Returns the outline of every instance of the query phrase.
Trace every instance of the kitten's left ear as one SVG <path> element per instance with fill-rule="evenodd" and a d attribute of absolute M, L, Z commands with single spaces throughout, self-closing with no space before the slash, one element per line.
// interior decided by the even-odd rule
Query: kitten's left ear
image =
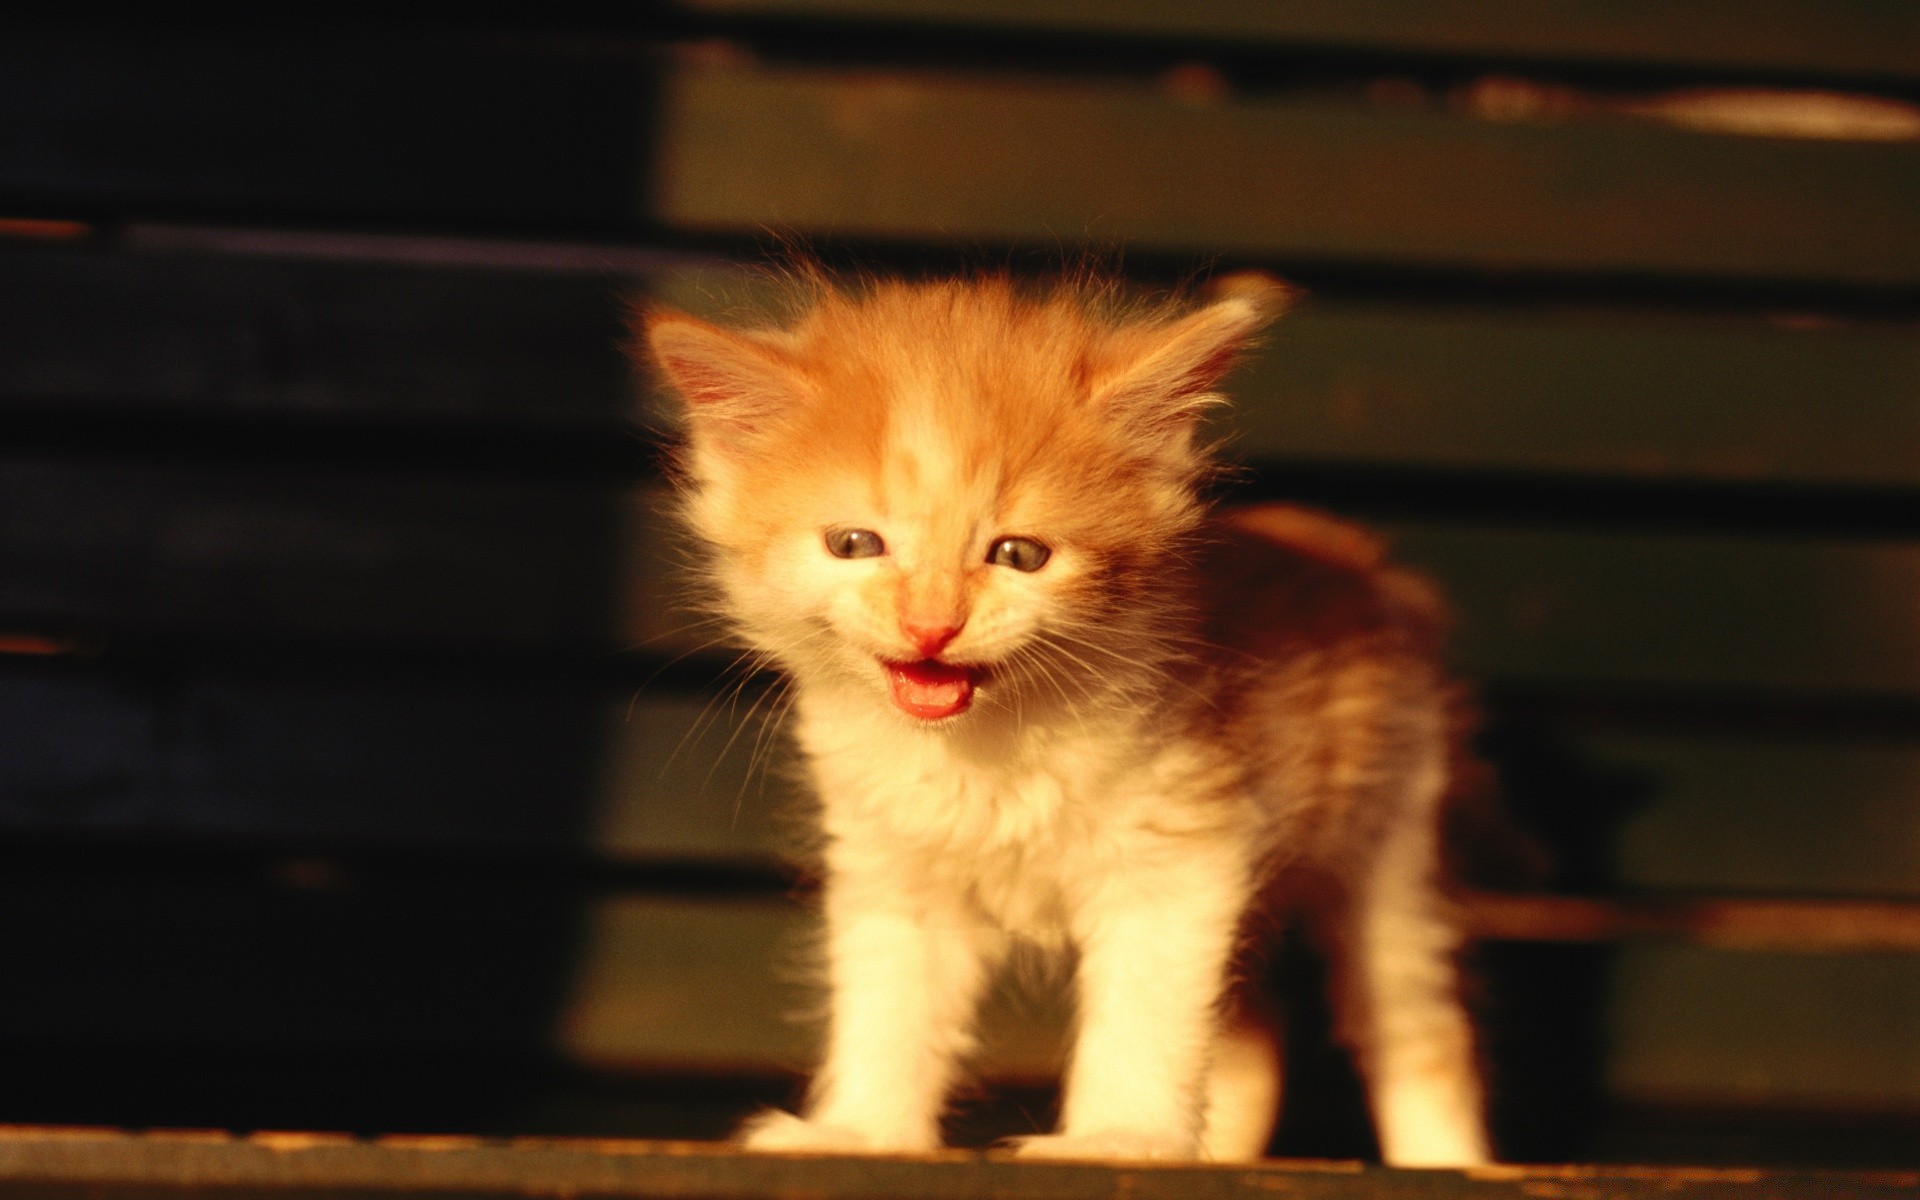
<path fill-rule="evenodd" d="M 803 398 L 807 385 L 786 355 L 763 339 L 710 324 L 679 312 L 661 309 L 643 317 L 643 334 L 648 351 L 669 384 L 685 401 L 689 422 L 698 441 L 707 435 L 729 446 L 762 433 L 769 422 Z"/>
<path fill-rule="evenodd" d="M 1116 360 L 1094 380 L 1093 392 L 1096 402 L 1157 423 L 1182 423 L 1219 399 L 1214 391 L 1252 336 L 1288 308 L 1298 292 L 1275 278 L 1258 272 L 1241 272 L 1221 278 L 1209 286 L 1207 303 L 1195 311 L 1173 321 L 1132 331 L 1125 337 Z"/>

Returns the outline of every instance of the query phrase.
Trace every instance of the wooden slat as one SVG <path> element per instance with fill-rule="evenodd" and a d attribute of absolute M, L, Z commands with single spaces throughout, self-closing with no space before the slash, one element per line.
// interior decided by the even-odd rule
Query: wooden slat
<path fill-rule="evenodd" d="M 1621 947 L 1615 955 L 1604 1033 L 1610 1046 L 1607 1089 L 1621 1099 L 1652 1104 L 1895 1113 L 1920 1111 L 1920 957 L 1879 953 L 1811 957 L 1779 952 L 1726 953 L 1670 943 L 1644 942 Z"/>
<path fill-rule="evenodd" d="M 634 276 L 601 270 L 535 271 L 512 266 L 525 245 L 506 241 L 460 243 L 466 267 L 399 259 L 434 253 L 416 240 L 252 234 L 239 242 L 254 253 L 132 253 L 111 248 L 0 246 L 0 410 L 61 417 L 107 441 L 127 418 L 192 420 L 202 441 L 219 421 L 305 423 L 318 436 L 334 421 L 455 437 L 496 430 L 601 436 L 608 445 L 632 446 L 636 384 L 623 354 L 625 294 L 640 289 Z M 1901 486 L 1920 484 L 1920 334 L 1905 325 L 1703 317 L 1604 309 L 1529 311 L 1459 305 L 1311 299 L 1272 331 L 1264 350 L 1232 384 L 1236 403 L 1219 424 L 1237 454 L 1254 460 L 1475 470 L 1560 471 L 1646 478 Z M 756 292 L 749 272 L 685 267 L 653 273 L 651 287 L 672 304 L 737 316 Z M 594 263 L 596 246 L 546 248 L 563 262 Z M 359 254 L 362 260 L 271 257 L 280 244 L 289 252 Z M 358 449 L 372 455 L 390 440 L 367 434 Z M 239 237 L 202 230 L 214 246 Z"/>
<path fill-rule="evenodd" d="M 1230 385 L 1236 402 L 1220 421 L 1235 453 L 1252 458 L 1615 475 L 1641 478 L 1912 485 L 1920 476 L 1920 333 L 1904 325 L 1700 317 L 1658 312 L 1482 309 L 1460 306 L 1309 300 L 1270 331 L 1264 349 Z"/>
<path fill-rule="evenodd" d="M 1920 1178 L 1906 1173 L 1809 1173 L 1732 1169 L 1601 1167 L 1492 1167 L 1457 1173 L 1398 1171 L 1349 1163 L 1273 1163 L 1250 1166 L 1031 1164 L 996 1155 L 955 1152 L 917 1157 L 744 1156 L 715 1144 L 553 1140 L 494 1143 L 458 1138 L 357 1140 L 326 1134 L 264 1134 L 244 1139 L 209 1134 L 132 1136 L 95 1130 L 15 1129 L 0 1138 L 0 1195 L 127 1200 L 186 1194 L 200 1196 L 271 1195 L 283 1191 L 351 1198 L 405 1194 L 442 1200 L 539 1195 L 774 1200 L 803 1196 L 834 1200 L 992 1195 L 1017 1200 L 1075 1200 L 1082 1197 L 1301 1197 L 1531 1197 L 1545 1194 L 1656 1195 L 1691 1200 L 1749 1197 L 1888 1197 L 1909 1195 Z"/>
<path fill-rule="evenodd" d="M 118 418 L 192 415 L 237 420 L 379 421 L 395 425 L 508 422 L 521 426 L 621 433 L 630 419 L 630 368 L 622 353 L 625 309 L 621 277 L 387 263 L 129 252 L 96 246 L 46 247 L 0 243 L 0 407 L 31 406 L 46 414 Z"/>
<path fill-rule="evenodd" d="M 1415 5 L 1384 0 L 1313 0 L 1277 5 L 1251 0 L 1216 0 L 1172 6 L 1137 0 L 1086 5 L 1067 0 L 965 0 L 681 0 L 682 7 L 713 14 L 894 22 L 940 28 L 1019 30 L 1052 34 L 1198 38 L 1264 46 L 1338 51 L 1350 54 L 1414 54 L 1761 71 L 1912 79 L 1920 70 L 1920 17 L 1896 0 L 1849 0 L 1840 4 L 1798 0 L 1743 4 L 1737 20 L 1713 0 L 1629 0 L 1601 5 L 1565 0 L 1517 6 L 1497 0 L 1453 0 Z"/>
<path fill-rule="evenodd" d="M 606 229 L 627 224 L 638 210 L 634 157 L 643 152 L 648 73 L 640 56 L 528 48 L 499 39 L 410 33 L 379 39 L 343 32 L 177 34 L 67 31 L 11 34 L 0 46 L 0 206 L 31 216 L 174 216 L 192 213 L 311 222 Z"/>
<path fill-rule="evenodd" d="M 1920 686 L 1920 625 L 1912 620 L 1914 597 L 1920 593 L 1920 548 L 1898 541 L 1825 542 L 1785 539 L 1566 532 L 1549 529 L 1403 524 L 1389 528 L 1399 558 L 1434 575 L 1460 613 L 1454 655 L 1464 673 L 1483 680 L 1598 683 L 1661 686 L 1705 684 L 1824 692 L 1851 689 L 1901 691 Z M 635 603 L 634 643 L 673 644 L 672 621 L 648 622 L 648 609 Z"/>
<path fill-rule="evenodd" d="M 1095 237 L 1183 250 L 1420 267 L 1726 276 L 1902 286 L 1920 280 L 1920 236 L 1909 216 L 1920 201 L 1920 160 L 1904 146 L 1783 142 L 1603 123 L 1497 124 L 1423 112 L 1286 100 L 1186 104 L 1134 85 L 893 72 L 682 64 L 664 82 L 654 212 L 676 228 L 746 232 L 770 225 L 845 236 L 1041 241 Z"/>
<path fill-rule="evenodd" d="M 1920 749 L 1909 740 L 1889 744 L 1865 738 L 1811 739 L 1758 733 L 1713 735 L 1575 733 L 1568 738 L 1591 763 L 1638 783 L 1636 797 L 1619 806 L 1608 849 L 1619 885 L 1651 890 L 1874 897 L 1920 896 Z M 1542 796 L 1543 807 L 1565 801 Z"/>
<path fill-rule="evenodd" d="M 189 667 L 112 669 L 0 658 L 0 721 L 10 732 L 10 753 L 0 757 L 0 832 L 31 835 L 167 838 L 190 842 L 349 845 L 443 853 L 482 852 L 721 864 L 766 870 L 782 848 L 804 846 L 804 809 L 784 765 L 784 751 L 730 699 L 681 696 L 591 679 L 529 677 L 474 668 L 434 672 L 298 662 L 273 668 Z"/>
<path fill-rule="evenodd" d="M 1579 473 L 1647 478 L 1908 486 L 1920 476 L 1920 332 L 1905 323 L 1760 316 L 1711 316 L 1613 306 L 1517 308 L 1309 296 L 1267 333 L 1257 354 L 1227 385 L 1234 402 L 1217 420 L 1233 454 L 1254 461 Z M 766 283 L 747 268 L 690 268 L 656 275 L 652 287 L 662 302 L 724 320 L 748 319 L 773 307 Z"/>
<path fill-rule="evenodd" d="M 759 236 L 768 224 L 842 236 L 1055 244 L 1090 236 L 1162 249 L 1351 264 L 1728 278 L 1907 287 L 1920 280 L 1920 239 L 1910 223 L 1920 172 L 1907 147 L 1713 136 L 1609 122 L 1494 124 L 1433 112 L 1290 99 L 1184 103 L 1143 84 L 686 64 L 669 70 L 656 113 L 648 109 L 655 76 L 648 57 L 427 39 L 381 45 L 331 38 L 41 36 L 0 43 L 0 111 L 33 115 L 0 131 L 0 205 L 32 215 L 187 217 L 629 235 L 650 226 Z"/>
<path fill-rule="evenodd" d="M 1912 619 L 1914 597 L 1920 594 L 1920 548 L 1897 542 L 1826 542 L 1406 526 L 1396 541 L 1402 557 L 1438 577 L 1461 614 L 1456 656 L 1467 673 L 1484 678 L 1584 680 L 1642 684 L 1713 683 L 1772 688 L 1905 690 L 1920 682 L 1920 624 Z"/>
<path fill-rule="evenodd" d="M 614 592 L 627 537 L 625 493 L 605 482 L 526 482 L 266 465 L 190 467 L 15 457 L 0 460 L 0 556 L 9 566 L 0 579 L 0 622 L 17 629 L 175 635 L 217 629 L 228 635 L 404 640 L 418 644 L 565 647 L 603 651 L 614 639 Z"/>
<path fill-rule="evenodd" d="M 1460 902 L 1466 925 L 1475 936 L 1492 940 L 1559 942 L 1609 942 L 1648 937 L 1687 941 L 1707 948 L 1832 953 L 1920 953 L 1920 902 L 1854 900 L 1593 898 L 1507 895 L 1480 892 L 1467 895 Z"/>
<path fill-rule="evenodd" d="M 807 1071 L 817 1052 L 820 996 L 814 985 L 817 918 L 809 909 L 779 902 L 623 897 L 595 906 L 559 1027 L 559 1044 L 572 1060 L 603 1070 L 646 1071 L 730 1070 L 757 1073 Z M 985 1003 L 977 1068 L 984 1077 L 1027 1082 L 1058 1078 L 1069 1017 L 1059 980 L 1008 980 Z"/>
<path fill-rule="evenodd" d="M 806 1070 L 817 1045 L 814 945 L 817 918 L 808 910 L 779 902 L 622 897 L 596 906 L 560 1027 L 560 1043 L 574 1060 L 603 1069 L 638 1071 L 728 1069 L 763 1073 Z M 1466 929 L 1482 941 L 1568 945 L 1609 944 L 1669 946 L 1687 962 L 1708 962 L 1723 951 L 1758 952 L 1793 978 L 1817 979 L 1821 970 L 1885 975 L 1872 994 L 1894 1013 L 1920 996 L 1897 980 L 1920 980 L 1920 903 L 1658 897 L 1607 899 L 1474 892 L 1458 900 Z M 990 1002 L 984 1023 L 980 1073 L 996 1080 L 1040 1081 L 1058 1074 L 1070 1010 L 1058 980 L 1007 982 Z M 1658 988 L 1650 983 L 1632 1001 L 1643 1009 L 1658 1005 Z"/>
<path fill-rule="evenodd" d="M 88 633 L 111 638 L 182 634 L 508 647 L 598 653 L 625 646 L 676 654 L 707 642 L 674 570 L 679 557 L 654 494 L 604 485 L 368 477 L 350 470 L 205 470 L 14 459 L 0 462 L 0 551 L 12 565 L 0 582 L 0 623 L 18 633 Z M 1906 543 L 1629 534 L 1410 523 L 1397 531 L 1401 557 L 1438 577 L 1462 614 L 1457 657 L 1468 674 L 1500 680 L 1887 691 L 1920 689 L 1920 629 L 1911 616 L 1920 586 L 1920 549 Z"/>
<path fill-rule="evenodd" d="M 349 863 L 319 855 L 222 861 L 178 853 L 190 845 L 151 831 L 142 854 L 23 853 L 9 845 L 0 901 L 11 918 L 0 924 L 0 947 L 13 970 L 0 984 L 0 1041 L 41 1058 L 108 1048 L 158 1055 L 199 1047 L 227 1063 L 252 1047 L 264 1054 L 409 1058 L 472 1056 L 504 1063 L 546 1055 L 583 907 L 576 891 L 525 875 L 449 869 L 430 853 L 394 866 Z M 10 1094 L 7 1111 L 32 1115 L 31 1097 Z M 118 1108 L 104 1097 L 94 1112 Z M 166 847 L 182 860 L 169 868 Z"/>

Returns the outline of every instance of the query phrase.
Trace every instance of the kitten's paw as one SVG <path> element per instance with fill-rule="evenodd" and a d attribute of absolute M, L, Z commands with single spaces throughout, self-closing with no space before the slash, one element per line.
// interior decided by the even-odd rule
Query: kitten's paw
<path fill-rule="evenodd" d="M 1198 1146 L 1193 1138 L 1124 1131 L 1077 1135 L 1058 1134 L 1030 1136 L 1012 1139 L 1011 1144 L 1016 1156 L 1024 1159 L 1075 1161 L 1189 1161 L 1198 1157 Z"/>
<path fill-rule="evenodd" d="M 791 1113 L 778 1110 L 767 1110 L 747 1119 L 735 1138 L 746 1150 L 767 1152 L 872 1153 L 869 1139 L 855 1131 L 804 1119 Z"/>
<path fill-rule="evenodd" d="M 756 1152 L 840 1154 L 876 1154 L 924 1152 L 937 1148 L 925 1138 L 903 1134 L 878 1136 L 840 1125 L 804 1118 L 779 1110 L 768 1110 L 749 1119 L 738 1133 L 737 1140 L 745 1150 Z"/>

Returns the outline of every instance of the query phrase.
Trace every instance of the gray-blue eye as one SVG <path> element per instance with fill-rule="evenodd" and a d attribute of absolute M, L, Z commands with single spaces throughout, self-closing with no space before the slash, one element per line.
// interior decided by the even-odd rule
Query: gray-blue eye
<path fill-rule="evenodd" d="M 861 529 L 830 529 L 824 533 L 824 542 L 829 552 L 839 558 L 862 558 L 879 556 L 885 553 L 885 545 L 878 533 Z"/>
<path fill-rule="evenodd" d="M 1032 539 L 1021 537 L 1006 537 L 995 542 L 988 552 L 987 562 L 994 565 L 1008 566 L 1024 572 L 1038 571 L 1049 560 L 1051 551 L 1049 547 Z"/>

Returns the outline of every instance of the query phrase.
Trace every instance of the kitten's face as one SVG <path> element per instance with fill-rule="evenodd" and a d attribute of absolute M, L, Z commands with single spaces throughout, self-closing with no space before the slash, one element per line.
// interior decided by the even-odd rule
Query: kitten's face
<path fill-rule="evenodd" d="M 669 315 L 653 324 L 653 349 L 690 406 L 690 518 L 716 550 L 715 568 L 731 614 L 748 636 L 802 680 L 850 684 L 916 722 L 940 724 L 975 709 L 1009 709 L 1090 698 L 1149 655 L 1182 539 L 1199 519 L 1192 484 L 1205 463 L 1191 448 L 1190 413 L 1226 360 L 1220 330 L 1187 328 L 1199 315 L 1129 327 L 1092 321 L 1070 296 L 1035 302 L 988 283 L 884 287 L 857 299 L 829 296 L 792 332 L 741 337 Z M 1150 379 L 1152 398 L 1137 397 L 1140 358 L 1152 358 L 1179 329 L 1197 344 Z M 1242 337 L 1255 314 L 1243 311 L 1227 337 Z"/>

